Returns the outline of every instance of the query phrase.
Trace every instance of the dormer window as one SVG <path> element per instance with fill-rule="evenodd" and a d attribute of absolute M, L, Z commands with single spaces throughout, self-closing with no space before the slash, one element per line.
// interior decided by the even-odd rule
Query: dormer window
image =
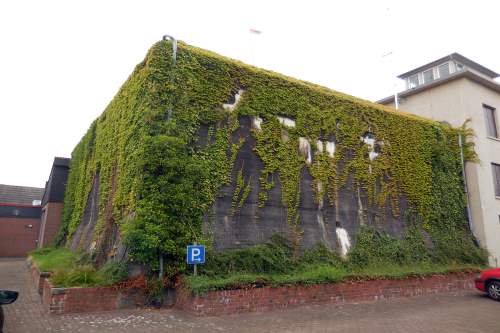
<path fill-rule="evenodd" d="M 417 87 L 419 84 L 418 75 L 411 75 L 413 76 L 408 77 L 408 89 L 411 89 Z"/>
<path fill-rule="evenodd" d="M 464 70 L 464 65 L 460 63 L 456 63 L 455 66 L 456 64 L 456 70 L 457 72 L 460 71 Z"/>
<path fill-rule="evenodd" d="M 450 72 L 450 68 L 449 63 L 446 63 L 438 66 L 439 77 L 442 78 L 449 76 Z"/>
<path fill-rule="evenodd" d="M 434 80 L 434 76 L 433 69 L 429 69 L 429 70 L 423 72 L 423 77 L 424 83 L 428 83 Z"/>

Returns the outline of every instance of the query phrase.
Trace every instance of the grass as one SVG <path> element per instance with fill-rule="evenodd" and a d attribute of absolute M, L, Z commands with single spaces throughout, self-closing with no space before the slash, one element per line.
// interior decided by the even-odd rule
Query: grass
<path fill-rule="evenodd" d="M 460 272 L 470 272 L 482 270 L 484 266 L 477 264 L 448 264 L 433 262 L 429 260 L 411 264 L 396 263 L 389 260 L 372 262 L 364 264 L 345 261 L 322 246 L 306 251 L 300 258 L 292 260 L 291 248 L 279 238 L 270 243 L 240 250 L 227 251 L 221 254 L 210 255 L 206 264 L 199 267 L 200 276 L 185 276 L 185 285 L 194 294 L 202 294 L 209 291 L 216 290 L 260 287 L 266 286 L 301 285 L 324 283 L 332 283 L 350 280 L 394 279 Z M 57 287 L 87 287 L 112 285 L 127 279 L 126 263 L 109 262 L 99 269 L 94 268 L 88 255 L 63 248 L 38 250 L 31 253 L 33 259 L 42 271 L 53 272 L 51 282 Z"/>
<path fill-rule="evenodd" d="M 128 277 L 125 263 L 108 262 L 99 269 L 92 266 L 90 259 L 87 255 L 81 252 L 74 252 L 66 248 L 45 248 L 29 253 L 41 271 L 53 272 L 50 278 L 51 283 L 56 287 L 84 287 L 107 286 L 115 284 L 124 280 Z"/>
<path fill-rule="evenodd" d="M 249 288 L 267 286 L 302 285 L 324 283 L 332 283 L 350 280 L 393 279 L 400 279 L 400 278 L 425 276 L 437 274 L 446 274 L 454 272 L 473 272 L 481 270 L 483 267 L 479 265 L 453 264 L 446 265 L 429 263 L 421 263 L 413 265 L 382 264 L 360 268 L 337 267 L 327 264 L 315 264 L 303 267 L 299 270 L 295 272 L 286 274 L 253 274 L 237 273 L 225 276 L 209 276 L 205 275 L 197 276 L 187 276 L 185 279 L 186 287 L 194 294 L 202 294 L 214 290 Z"/>
<path fill-rule="evenodd" d="M 40 271 L 47 272 L 51 272 L 73 266 L 80 256 L 79 253 L 73 252 L 66 248 L 45 248 L 36 250 L 31 252 L 30 255 L 38 267 Z"/>

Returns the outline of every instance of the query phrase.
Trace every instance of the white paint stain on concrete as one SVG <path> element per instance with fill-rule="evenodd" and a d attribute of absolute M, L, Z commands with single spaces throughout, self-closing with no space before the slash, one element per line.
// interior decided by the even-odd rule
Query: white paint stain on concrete
<path fill-rule="evenodd" d="M 375 137 L 371 134 L 366 134 L 365 136 L 361 138 L 361 142 L 362 140 L 368 147 L 368 152 L 369 150 L 368 156 L 370 160 L 370 161 L 374 161 L 379 155 L 379 153 L 375 151 L 375 147 L 376 141 Z M 371 173 L 371 168 L 370 171 Z"/>
<path fill-rule="evenodd" d="M 297 125 L 296 124 L 295 120 L 285 117 L 277 116 L 278 121 L 283 125 L 286 127 L 293 128 Z"/>
<path fill-rule="evenodd" d="M 318 181 L 317 184 L 317 191 L 318 195 L 320 195 L 318 203 L 318 209 L 320 210 L 322 209 L 324 204 L 323 195 L 323 183 L 320 181 Z"/>
<path fill-rule="evenodd" d="M 374 151 L 370 151 L 369 154 L 369 159 L 372 161 L 376 159 L 379 155 L 380 154 Z"/>
<path fill-rule="evenodd" d="M 234 96 L 234 103 L 230 104 L 223 104 L 223 109 L 228 111 L 231 112 L 236 108 L 244 92 L 244 90 L 240 89 Z"/>
<path fill-rule="evenodd" d="M 309 141 L 308 139 L 303 137 L 299 137 L 299 150 L 300 154 L 306 158 L 306 162 L 307 164 L 311 164 L 312 162 L 311 150 L 311 146 Z"/>
<path fill-rule="evenodd" d="M 253 116 L 255 117 L 252 117 L 252 124 L 253 128 L 259 131 L 261 130 L 261 126 L 263 121 L 263 119 L 257 116 Z"/>
<path fill-rule="evenodd" d="M 321 140 L 317 140 L 316 145 L 317 149 L 317 153 L 319 154 L 323 153 L 323 142 Z"/>
<path fill-rule="evenodd" d="M 321 211 L 319 210 L 318 209 L 317 216 L 317 221 L 322 233 L 322 238 L 325 245 L 330 249 L 332 248 L 330 243 L 328 239 L 328 236 L 326 228 L 324 223 L 324 219 Z"/>
<path fill-rule="evenodd" d="M 335 149 L 335 142 L 331 141 L 328 141 L 326 144 L 326 150 L 330 157 L 332 158 L 334 157 Z"/>
<path fill-rule="evenodd" d="M 359 224 L 361 225 L 365 225 L 364 215 L 364 211 L 363 204 L 361 198 L 361 192 L 359 186 L 357 190 L 358 206 L 358 214 Z M 371 164 L 370 167 L 370 173 L 371 171 Z"/>
<path fill-rule="evenodd" d="M 345 258 L 347 255 L 351 247 L 351 243 L 350 238 L 347 232 L 344 228 L 340 227 L 337 227 L 336 230 L 337 239 L 340 247 L 340 253 L 341 257 Z"/>
<path fill-rule="evenodd" d="M 373 148 L 375 144 L 375 137 L 373 135 L 367 134 L 365 136 L 361 138 L 362 141 L 370 147 L 372 147 Z"/>

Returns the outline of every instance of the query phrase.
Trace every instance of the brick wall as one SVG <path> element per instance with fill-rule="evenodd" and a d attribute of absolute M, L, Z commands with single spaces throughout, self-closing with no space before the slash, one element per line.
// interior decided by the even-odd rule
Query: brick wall
<path fill-rule="evenodd" d="M 0 217 L 0 257 L 25 257 L 29 251 L 36 249 L 39 229 L 39 218 L 24 218 L 4 217 Z"/>
<path fill-rule="evenodd" d="M 461 292 L 474 289 L 473 279 L 477 273 L 456 273 L 444 275 L 435 275 L 427 277 L 411 278 L 392 280 L 351 281 L 333 284 L 319 284 L 307 286 L 287 286 L 275 288 L 268 287 L 248 289 L 213 291 L 200 296 L 192 296 L 187 290 L 179 290 L 177 300 L 176 307 L 192 314 L 201 316 L 206 315 L 213 316 L 257 311 L 262 312 L 277 309 L 284 309 L 306 304 L 311 305 L 315 304 L 338 303 L 381 300 L 398 297 L 404 297 L 451 292 Z"/>
<path fill-rule="evenodd" d="M 50 246 L 54 240 L 57 234 L 61 221 L 62 217 L 63 203 L 55 202 L 48 202 L 42 209 L 42 215 L 41 219 L 42 223 L 42 232 L 40 233 L 39 242 L 41 247 Z"/>
<path fill-rule="evenodd" d="M 29 269 L 31 274 L 32 280 L 40 296 L 41 295 L 43 294 L 43 290 L 44 284 L 46 279 L 50 277 L 50 272 L 40 272 L 39 268 L 33 263 L 31 257 L 29 257 L 27 261 L 27 265 Z"/>
<path fill-rule="evenodd" d="M 286 286 L 274 288 L 270 287 L 230 290 L 214 291 L 201 295 L 195 296 L 185 289 L 179 288 L 176 294 L 175 307 L 197 316 L 212 316 L 290 308 L 301 305 L 315 305 L 331 303 L 341 303 L 383 300 L 393 298 L 443 293 L 459 293 L 474 290 L 474 278 L 478 273 L 456 273 L 389 280 L 373 280 L 349 281 L 340 283 L 290 286 Z M 146 298 L 144 291 L 138 289 L 120 290 L 113 287 L 78 288 L 55 288 L 50 282 L 46 273 L 40 273 L 35 264 L 31 264 L 31 273 L 35 285 L 41 293 L 43 306 L 49 313 L 58 314 L 107 311 L 121 309 L 145 306 Z"/>
<path fill-rule="evenodd" d="M 42 298 L 42 304 L 47 311 L 52 314 L 60 314 L 75 313 L 108 311 L 121 309 L 134 308 L 144 306 L 146 299 L 144 292 L 136 289 L 126 290 L 120 290 L 113 287 L 73 288 L 56 288 L 51 284 L 49 279 L 44 279 Z"/>

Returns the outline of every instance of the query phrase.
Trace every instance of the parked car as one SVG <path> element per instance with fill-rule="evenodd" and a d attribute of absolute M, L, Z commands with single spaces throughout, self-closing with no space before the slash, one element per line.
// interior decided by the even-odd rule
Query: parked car
<path fill-rule="evenodd" d="M 476 288 L 482 291 L 487 293 L 489 297 L 497 301 L 500 301 L 500 268 L 496 268 L 494 269 L 489 269 L 482 272 L 479 277 L 475 279 L 475 284 Z"/>
<path fill-rule="evenodd" d="M 0 333 L 3 333 L 4 315 L 2 306 L 5 305 L 10 304 L 16 301 L 18 297 L 18 292 L 14 291 L 4 290 L 0 290 Z"/>

